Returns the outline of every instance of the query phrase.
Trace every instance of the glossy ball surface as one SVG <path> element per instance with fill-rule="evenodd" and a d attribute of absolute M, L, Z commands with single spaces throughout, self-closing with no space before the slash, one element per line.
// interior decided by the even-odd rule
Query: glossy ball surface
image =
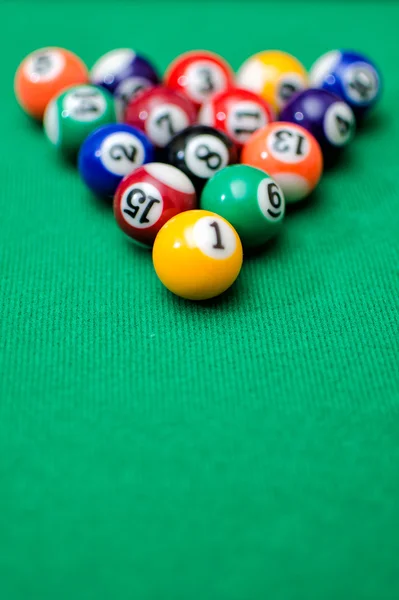
<path fill-rule="evenodd" d="M 214 94 L 218 92 L 223 91 L 234 85 L 234 74 L 228 63 L 220 56 L 214 53 L 206 51 L 192 51 L 181 55 L 174 60 L 169 66 L 165 75 L 165 85 L 170 88 L 182 92 L 198 107 Z"/>
<path fill-rule="evenodd" d="M 259 247 L 279 233 L 284 217 L 285 207 L 284 195 L 281 189 L 271 177 L 259 169 L 245 165 L 234 165 L 225 168 L 214 176 L 205 186 L 200 199 L 200 208 L 213 212 L 225 218 L 236 230 L 244 247 Z"/>
<path fill-rule="evenodd" d="M 307 73 L 303 65 L 293 56 L 281 51 L 273 51 L 271 50 L 258 53 L 247 59 L 240 68 L 237 74 L 237 82 L 239 86 L 252 91 L 258 94 L 270 104 L 276 112 L 280 111 L 294 94 L 299 91 L 305 89 L 309 86 L 309 82 Z"/>
<path fill-rule="evenodd" d="M 310 80 L 313 87 L 325 89 L 337 95 L 351 107 L 357 119 L 362 118 L 377 102 L 381 94 L 381 75 L 376 65 L 367 57 L 357 52 L 342 50 L 333 50 L 323 55 L 315 62 L 310 71 Z"/>
<path fill-rule="evenodd" d="M 167 221 L 179 213 L 196 208 L 197 204 L 196 194 L 193 185 L 184 173 L 172 166 L 160 163 L 150 163 L 141 167 L 123 179 L 117 188 L 114 199 L 114 213 L 117 223 L 124 232 L 135 241 L 148 246 L 152 245 L 159 230 Z"/>
<path fill-rule="evenodd" d="M 283 121 L 295 123 L 303 127 L 311 133 L 319 143 L 323 152 L 324 158 L 335 155 L 339 149 L 349 144 L 355 134 L 356 123 L 354 114 L 351 108 L 336 95 L 321 89 L 309 89 L 295 95 L 282 111 L 279 118 Z"/>
<path fill-rule="evenodd" d="M 238 154 L 236 145 L 222 132 L 214 128 L 202 125 L 195 125 L 184 130 L 174 137 L 165 149 L 166 162 L 170 163 L 184 172 L 191 180 L 198 191 L 202 190 L 205 183 L 219 171 L 228 165 L 238 161 Z"/>
<path fill-rule="evenodd" d="M 204 103 L 200 111 L 198 119 L 201 124 L 212 126 L 224 132 L 240 147 L 249 139 L 250 135 L 262 127 L 274 120 L 274 114 L 269 104 L 259 96 L 251 91 L 237 88 L 231 88 L 231 89 L 223 91 L 212 96 L 208 101 Z"/>
<path fill-rule="evenodd" d="M 92 68 L 90 74 L 90 80 L 95 85 L 103 87 L 113 94 L 115 98 L 118 117 L 121 121 L 127 104 L 144 90 L 148 89 L 158 84 L 160 80 L 157 71 L 152 63 L 145 57 L 128 48 L 120 48 L 111 51 L 99 58 Z"/>
<path fill-rule="evenodd" d="M 314 137 L 307 130 L 293 123 L 278 122 L 268 125 L 254 134 L 244 146 L 241 157 L 241 162 L 261 169 L 271 176 L 279 185 L 283 191 L 287 203 L 294 203 L 304 198 L 310 194 L 319 182 L 323 169 L 323 158 L 320 146 Z"/>
<path fill-rule="evenodd" d="M 26 113 L 35 118 L 41 120 L 48 104 L 56 95 L 69 86 L 88 83 L 88 70 L 82 60 L 73 53 L 63 48 L 47 47 L 36 51 L 28 55 L 19 66 L 15 75 L 14 86 L 17 101 Z"/>
<path fill-rule="evenodd" d="M 79 171 L 82 179 L 85 183 L 96 195 L 112 198 L 122 178 L 144 164 L 154 160 L 154 147 L 145 135 L 139 130 L 124 124 L 110 124 L 99 128 L 87 137 L 80 149 L 78 160 Z"/>
<path fill-rule="evenodd" d="M 232 285 L 238 276 L 242 266 L 243 256 L 241 241 L 237 233 L 230 223 L 221 217 L 209 211 L 195 210 L 182 213 L 172 219 L 161 229 L 156 238 L 153 249 L 153 262 L 156 273 L 163 284 L 176 295 L 189 300 L 206 300 L 220 295 Z"/>
<path fill-rule="evenodd" d="M 192 102 L 179 93 L 164 87 L 159 86 L 145 91 L 129 103 L 126 109 L 124 120 L 126 123 L 141 129 L 155 146 L 161 148 L 165 147 L 172 137 L 196 121 L 197 112 Z"/>
<path fill-rule="evenodd" d="M 105 90 L 89 85 L 71 87 L 53 99 L 46 108 L 43 122 L 45 133 L 50 142 L 66 154 L 75 155 L 88 135 L 102 125 L 115 122 L 116 117 L 113 97 Z"/>

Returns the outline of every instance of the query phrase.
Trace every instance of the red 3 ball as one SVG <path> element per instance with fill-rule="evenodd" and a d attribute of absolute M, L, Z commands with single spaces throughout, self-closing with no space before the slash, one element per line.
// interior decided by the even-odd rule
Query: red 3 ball
<path fill-rule="evenodd" d="M 213 95 L 208 101 L 203 104 L 199 114 L 199 123 L 211 126 L 224 132 L 240 147 L 248 140 L 251 134 L 273 121 L 275 117 L 274 112 L 270 105 L 262 98 L 253 92 L 238 88 L 232 88 Z"/>
<path fill-rule="evenodd" d="M 223 58 L 216 54 L 208 51 L 192 51 L 181 55 L 172 62 L 167 69 L 165 76 L 165 85 L 170 88 L 181 92 L 194 103 L 198 108 L 212 95 L 218 92 L 226 90 L 234 85 L 234 74 L 230 66 Z"/>
<path fill-rule="evenodd" d="M 161 86 L 157 86 L 143 92 L 129 103 L 126 109 L 124 121 L 128 124 L 136 127 L 143 131 L 154 145 L 160 148 L 166 146 L 173 136 L 195 122 L 197 117 L 197 111 L 192 102 L 181 94 L 177 92 Z"/>
<path fill-rule="evenodd" d="M 168 220 L 181 212 L 197 208 L 196 194 L 193 185 L 185 174 L 173 166 L 161 163 L 150 163 L 139 168 L 124 178 L 119 185 L 114 196 L 114 215 L 119 226 L 132 240 L 151 247 L 158 232 Z"/>

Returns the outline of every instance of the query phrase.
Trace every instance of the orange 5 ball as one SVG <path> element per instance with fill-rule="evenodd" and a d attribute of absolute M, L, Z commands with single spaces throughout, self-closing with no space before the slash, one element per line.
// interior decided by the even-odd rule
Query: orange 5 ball
<path fill-rule="evenodd" d="M 317 141 L 309 132 L 299 125 L 283 122 L 276 122 L 265 126 L 252 135 L 243 147 L 241 163 L 259 168 L 275 179 L 283 191 L 287 203 L 294 203 L 304 198 L 310 194 L 319 182 L 323 169 L 323 159 L 321 150 Z"/>
<path fill-rule="evenodd" d="M 35 118 L 42 120 L 47 104 L 64 89 L 70 86 L 88 83 L 88 71 L 81 59 L 71 52 L 62 48 L 48 47 L 36 51 L 28 55 L 19 66 L 14 81 L 15 94 L 19 103 L 26 113 Z"/>

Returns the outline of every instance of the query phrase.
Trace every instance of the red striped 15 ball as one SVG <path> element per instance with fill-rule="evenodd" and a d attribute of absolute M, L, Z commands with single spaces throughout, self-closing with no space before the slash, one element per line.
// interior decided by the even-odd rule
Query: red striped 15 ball
<path fill-rule="evenodd" d="M 212 96 L 208 101 L 203 104 L 199 114 L 199 122 L 219 129 L 224 132 L 240 147 L 247 141 L 251 134 L 274 120 L 274 114 L 270 105 L 258 95 L 248 90 L 238 88 L 234 88 L 220 92 Z"/>
<path fill-rule="evenodd" d="M 165 75 L 165 85 L 170 88 L 184 93 L 199 108 L 209 97 L 218 92 L 223 91 L 234 85 L 234 74 L 231 68 L 223 58 L 214 53 L 206 51 L 190 51 L 176 58 L 169 66 Z"/>
<path fill-rule="evenodd" d="M 127 107 L 124 120 L 129 125 L 134 126 L 145 132 L 152 143 L 159 148 L 163 148 L 172 138 L 176 134 L 195 122 L 197 116 L 197 112 L 191 101 L 178 92 L 160 86 L 145 91 L 131 101 Z"/>
<path fill-rule="evenodd" d="M 117 188 L 114 199 L 114 213 L 117 223 L 124 232 L 135 241 L 151 247 L 158 232 L 169 219 L 181 212 L 188 210 L 195 209 L 197 205 L 196 194 L 193 185 L 186 175 L 171 165 L 160 163 L 150 163 L 143 166 L 124 178 Z"/>

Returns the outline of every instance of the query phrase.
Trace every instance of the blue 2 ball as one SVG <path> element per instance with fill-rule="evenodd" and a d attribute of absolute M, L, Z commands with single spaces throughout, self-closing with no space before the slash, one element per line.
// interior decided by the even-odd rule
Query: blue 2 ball
<path fill-rule="evenodd" d="M 78 158 L 78 167 L 82 179 L 95 194 L 104 197 L 112 198 L 121 180 L 125 176 L 144 164 L 154 160 L 154 147 L 143 132 L 134 127 L 123 124 L 112 124 L 101 127 L 87 137 L 80 150 Z"/>

